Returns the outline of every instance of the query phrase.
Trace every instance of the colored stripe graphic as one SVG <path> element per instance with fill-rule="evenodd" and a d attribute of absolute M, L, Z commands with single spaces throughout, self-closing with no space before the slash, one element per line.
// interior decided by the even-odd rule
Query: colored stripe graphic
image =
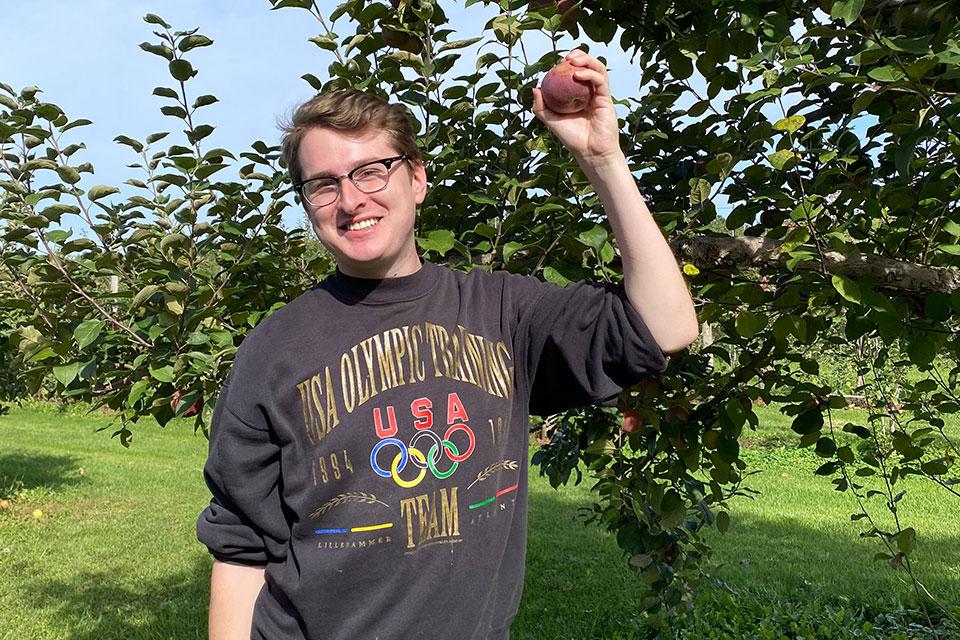
<path fill-rule="evenodd" d="M 318 529 L 314 531 L 315 535 L 354 533 L 366 532 L 391 528 L 394 526 L 393 523 L 386 523 L 382 524 L 364 526 L 349 528 L 325 529 Z"/>
<path fill-rule="evenodd" d="M 509 493 L 518 489 L 518 483 L 497 492 L 494 496 L 485 500 L 468 506 L 468 509 L 474 509 L 482 507 L 487 505 L 495 501 L 497 497 L 499 497 L 505 494 Z"/>
<path fill-rule="evenodd" d="M 383 524 L 374 525 L 359 527 L 355 527 L 350 530 L 352 532 L 362 532 L 380 530 L 394 527 L 393 526 L 393 523 L 387 523 Z"/>

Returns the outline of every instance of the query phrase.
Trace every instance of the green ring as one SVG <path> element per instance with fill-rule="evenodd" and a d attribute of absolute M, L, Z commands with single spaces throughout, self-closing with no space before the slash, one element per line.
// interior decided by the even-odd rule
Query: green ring
<path fill-rule="evenodd" d="M 433 444 L 430 449 L 427 456 L 427 463 L 430 470 L 435 476 L 438 479 L 445 479 L 451 476 L 456 470 L 459 464 L 458 462 L 454 462 L 449 470 L 442 473 L 437 470 L 433 461 L 436 448 L 437 450 L 437 445 Z M 454 456 L 460 456 L 459 452 L 456 446 L 449 440 L 443 440 L 442 444 L 446 449 L 451 450 Z"/>

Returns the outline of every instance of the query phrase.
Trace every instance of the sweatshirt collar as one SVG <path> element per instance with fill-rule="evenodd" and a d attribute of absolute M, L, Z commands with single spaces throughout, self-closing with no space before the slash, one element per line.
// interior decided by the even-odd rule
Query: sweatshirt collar
<path fill-rule="evenodd" d="M 431 291 L 438 281 L 440 267 L 421 259 L 421 268 L 413 274 L 394 278 L 374 279 L 349 276 L 337 268 L 335 272 L 321 283 L 321 287 L 327 290 L 343 302 L 350 304 L 388 304 L 411 300 L 422 297 Z"/>

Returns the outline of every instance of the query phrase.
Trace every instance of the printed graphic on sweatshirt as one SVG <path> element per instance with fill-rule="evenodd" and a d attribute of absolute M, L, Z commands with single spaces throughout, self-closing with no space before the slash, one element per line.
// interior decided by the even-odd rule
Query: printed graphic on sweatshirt
<path fill-rule="evenodd" d="M 511 353 L 503 341 L 496 342 L 468 331 L 460 324 L 454 332 L 431 322 L 388 329 L 364 340 L 342 353 L 335 364 L 327 365 L 320 371 L 297 385 L 302 407 L 305 433 L 310 443 L 316 445 L 341 424 L 341 417 L 351 414 L 371 401 L 381 392 L 431 379 L 444 378 L 474 385 L 494 397 L 508 399 L 512 396 L 514 370 Z"/>
<path fill-rule="evenodd" d="M 313 485 L 319 488 L 357 474 L 364 479 L 361 490 L 345 491 L 329 498 L 311 513 L 319 549 L 356 549 L 390 543 L 399 544 L 407 555 L 438 545 L 452 545 L 462 542 L 461 517 L 470 514 L 470 523 L 488 519 L 514 501 L 519 462 L 490 455 L 504 447 L 510 430 L 509 418 L 501 415 L 513 392 L 514 359 L 503 341 L 496 342 L 458 326 L 455 331 L 427 322 L 391 328 L 361 341 L 296 386 L 301 402 L 306 440 L 319 452 L 312 458 Z M 321 448 L 324 438 L 343 425 L 367 431 L 374 438 L 350 438 L 365 442 L 363 450 Z M 473 408 L 464 401 L 462 384 L 455 390 L 435 391 L 444 379 L 475 386 L 497 401 Z M 393 393 L 386 404 L 377 395 L 402 386 L 411 386 L 407 400 Z M 416 392 L 418 383 L 428 383 L 431 395 Z M 471 471 L 466 476 L 460 466 L 477 457 L 470 465 Z M 415 491 L 428 477 L 427 490 Z M 468 393 L 467 402 L 476 402 L 476 396 Z"/>
<path fill-rule="evenodd" d="M 460 463 L 470 458 L 476 449 L 476 436 L 468 423 L 469 417 L 464 406 L 457 393 L 451 391 L 446 398 L 446 429 L 442 438 L 433 430 L 434 424 L 433 402 L 427 397 L 416 398 L 410 405 L 412 428 L 405 429 L 408 433 L 414 431 L 406 443 L 398 437 L 399 429 L 395 407 L 389 404 L 383 412 L 379 407 L 373 409 L 373 423 L 378 440 L 369 454 L 370 466 L 379 477 L 392 479 L 396 485 L 405 488 L 415 488 L 429 472 L 437 479 L 448 479 L 456 473 Z M 402 474 L 408 465 L 417 468 L 404 478 Z M 460 444 L 454 444 L 455 435 Z M 382 419 L 385 412 L 386 422 Z"/>
<path fill-rule="evenodd" d="M 390 505 L 382 501 L 372 494 L 359 491 L 352 491 L 338 495 L 324 503 L 321 507 L 309 515 L 312 520 L 322 520 L 324 515 L 337 508 L 349 504 L 360 504 L 381 505 L 389 509 Z M 371 524 L 361 524 L 349 527 L 340 527 L 315 529 L 313 533 L 318 536 L 337 535 L 348 533 L 368 533 L 372 531 L 382 531 L 393 528 L 393 521 L 388 522 L 375 522 Z M 379 520 L 385 520 L 382 516 Z"/>

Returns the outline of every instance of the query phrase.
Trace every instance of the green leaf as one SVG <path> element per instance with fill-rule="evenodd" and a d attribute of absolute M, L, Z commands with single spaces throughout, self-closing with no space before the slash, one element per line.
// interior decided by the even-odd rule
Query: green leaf
<path fill-rule="evenodd" d="M 913 338 L 907 346 L 907 353 L 911 362 L 922 368 L 932 363 L 937 353 L 939 346 L 939 341 L 936 336 L 928 333 L 921 333 Z"/>
<path fill-rule="evenodd" d="M 901 80 L 904 76 L 903 72 L 898 68 L 890 65 L 879 67 L 872 69 L 867 73 L 868 77 L 878 81 L 887 83 L 894 82 Z"/>
<path fill-rule="evenodd" d="M 150 382 L 149 380 L 139 380 L 130 387 L 126 402 L 127 406 L 131 407 L 135 405 L 139 399 L 143 396 L 144 392 L 148 389 Z"/>
<path fill-rule="evenodd" d="M 178 47 L 181 52 L 185 52 L 195 48 L 208 46 L 213 44 L 213 40 L 205 36 L 197 34 L 184 37 L 179 43 Z"/>
<path fill-rule="evenodd" d="M 454 247 L 455 241 L 455 237 L 452 231 L 444 229 L 431 231 L 426 238 L 419 238 L 418 243 L 421 248 L 427 251 L 434 251 L 441 255 L 443 255 Z"/>
<path fill-rule="evenodd" d="M 730 517 L 727 511 L 722 511 L 717 514 L 716 519 L 716 525 L 718 530 L 721 534 L 725 534 L 728 531 L 730 523 Z"/>
<path fill-rule="evenodd" d="M 171 29 L 171 25 L 169 24 L 156 14 L 149 13 L 144 16 L 143 20 L 148 23 L 158 25 L 163 27 L 167 29 Z"/>
<path fill-rule="evenodd" d="M 70 237 L 70 231 L 62 230 L 54 230 L 48 232 L 44 234 L 45 239 L 49 241 L 57 244 L 61 244 Z"/>
<path fill-rule="evenodd" d="M 783 149 L 767 156 L 768 159 L 773 166 L 778 170 L 784 170 L 787 164 L 792 161 L 799 159 L 799 155 L 796 151 L 789 149 Z"/>
<path fill-rule="evenodd" d="M 20 165 L 20 170 L 25 172 L 30 171 L 34 171 L 40 169 L 46 169 L 55 171 L 57 168 L 57 164 L 51 160 L 47 159 L 34 159 Z"/>
<path fill-rule="evenodd" d="M 118 193 L 120 190 L 116 187 L 104 185 L 96 185 L 88 190 L 87 196 L 90 201 L 95 201 L 107 196 Z"/>
<path fill-rule="evenodd" d="M 766 326 L 767 322 L 766 316 L 752 313 L 747 311 L 744 311 L 737 315 L 735 326 L 738 333 L 745 338 L 750 338 Z"/>
<path fill-rule="evenodd" d="M 479 42 L 484 38 L 481 37 L 467 39 L 450 41 L 441 46 L 438 53 L 442 53 L 446 51 L 468 47 Z"/>
<path fill-rule="evenodd" d="M 831 9 L 831 18 L 836 19 L 842 19 L 848 27 L 857 20 L 865 4 L 865 0 L 837 0 L 833 5 Z"/>
<path fill-rule="evenodd" d="M 174 89 L 167 87 L 159 86 L 154 88 L 153 95 L 173 99 L 179 99 L 179 95 Z"/>
<path fill-rule="evenodd" d="M 74 337 L 77 343 L 79 349 L 83 349 L 95 341 L 100 334 L 105 324 L 103 320 L 97 319 L 92 319 L 81 322 L 74 331 Z"/>
<path fill-rule="evenodd" d="M 608 238 L 607 230 L 598 224 L 588 230 L 580 233 L 578 236 L 579 241 L 594 250 L 594 255 L 598 257 Z"/>
<path fill-rule="evenodd" d="M 795 432 L 802 435 L 809 435 L 821 432 L 824 425 L 824 419 L 821 409 L 810 409 L 798 415 L 794 420 L 792 424 L 791 429 Z"/>
<path fill-rule="evenodd" d="M 499 205 L 499 202 L 497 200 L 482 193 L 478 192 L 479 193 L 472 193 L 467 196 L 470 200 L 479 204 L 495 205 Z"/>
<path fill-rule="evenodd" d="M 69 364 L 55 367 L 52 370 L 55 377 L 65 388 L 76 379 L 84 365 L 83 363 L 78 362 L 74 362 Z"/>
<path fill-rule="evenodd" d="M 184 59 L 171 60 L 168 66 L 169 66 L 169 71 L 172 77 L 180 82 L 188 80 L 193 75 L 194 71 L 190 62 Z"/>
<path fill-rule="evenodd" d="M 509 261 L 512 256 L 519 250 L 524 246 L 517 242 L 509 242 L 504 245 L 502 250 L 503 254 L 503 259 L 505 262 Z"/>
<path fill-rule="evenodd" d="M 848 301 L 858 304 L 862 304 L 862 298 L 859 285 L 848 277 L 840 275 L 833 275 L 832 280 L 834 288 Z"/>
<path fill-rule="evenodd" d="M 168 105 L 160 108 L 160 112 L 164 115 L 183 119 L 186 118 L 187 113 L 182 107 L 173 105 Z"/>
<path fill-rule="evenodd" d="M 898 549 L 903 553 L 908 555 L 916 548 L 917 535 L 915 529 L 911 527 L 908 527 L 896 535 Z"/>
<path fill-rule="evenodd" d="M 146 140 L 147 144 L 152 144 L 164 138 L 169 135 L 169 132 L 157 132 L 159 133 L 154 133 L 147 136 Z"/>
<path fill-rule="evenodd" d="M 201 107 L 210 105 L 219 101 L 214 95 L 205 94 L 198 97 L 193 104 L 194 109 Z"/>
<path fill-rule="evenodd" d="M 774 129 L 780 131 L 784 131 L 792 134 L 802 128 L 806 121 L 805 117 L 802 115 L 795 115 L 778 120 L 774 125 Z"/>
<path fill-rule="evenodd" d="M 711 183 L 704 179 L 690 179 L 691 191 L 689 198 L 691 205 L 697 205 L 709 201 L 711 188 Z"/>
<path fill-rule="evenodd" d="M 69 184 L 75 184 L 80 181 L 81 177 L 78 171 L 74 167 L 68 166 L 61 166 L 56 170 L 59 177 L 65 182 Z"/>
<path fill-rule="evenodd" d="M 308 40 L 320 48 L 327 51 L 336 51 L 338 46 L 337 41 L 333 36 L 319 35 L 309 38 Z"/>
<path fill-rule="evenodd" d="M 130 308 L 131 311 L 141 305 L 160 289 L 157 285 L 147 285 L 135 295 L 131 303 Z"/>
<path fill-rule="evenodd" d="M 124 135 L 120 135 L 114 138 L 115 143 L 116 142 L 130 147 L 139 153 L 144 149 L 143 145 L 138 141 L 134 139 Z"/>
<path fill-rule="evenodd" d="M 952 220 L 948 220 L 943 223 L 943 229 L 955 237 L 960 237 L 960 224 Z"/>
<path fill-rule="evenodd" d="M 705 170 L 711 175 L 715 175 L 723 179 L 727 177 L 734 163 L 732 154 L 724 152 L 719 154 L 708 163 Z"/>
<path fill-rule="evenodd" d="M 168 383 L 173 381 L 174 375 L 173 367 L 169 365 L 157 368 L 149 367 L 149 371 L 152 377 L 158 381 Z"/>
<path fill-rule="evenodd" d="M 173 50 L 169 47 L 164 45 L 158 45 L 147 42 L 143 42 L 139 46 L 142 50 L 167 59 L 168 61 L 173 60 L 174 56 Z"/>
<path fill-rule="evenodd" d="M 77 127 L 86 126 L 92 124 L 92 121 L 87 119 L 79 119 L 72 121 L 60 128 L 61 132 L 65 132 L 73 128 Z"/>
<path fill-rule="evenodd" d="M 571 281 L 563 275 L 552 266 L 548 266 L 543 271 L 543 276 L 546 281 L 559 286 L 567 286 Z"/>

